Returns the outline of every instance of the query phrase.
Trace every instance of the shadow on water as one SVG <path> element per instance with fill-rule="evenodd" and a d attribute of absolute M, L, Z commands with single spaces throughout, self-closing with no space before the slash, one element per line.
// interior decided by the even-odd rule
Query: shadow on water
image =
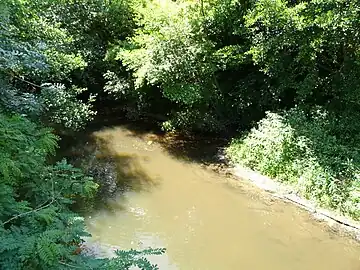
<path fill-rule="evenodd" d="M 224 135 L 223 137 L 212 135 L 206 135 L 186 133 L 168 133 L 162 132 L 158 125 L 150 122 L 132 122 L 121 125 L 130 131 L 130 136 L 147 141 L 151 141 L 159 143 L 166 152 L 172 156 L 179 159 L 197 163 L 213 163 L 214 161 L 218 161 L 218 155 L 224 147 L 228 145 L 230 139 L 229 135 Z"/>
<path fill-rule="evenodd" d="M 86 130 L 78 133 L 62 136 L 60 143 L 60 150 L 57 156 L 58 159 L 65 158 L 74 165 L 81 168 L 95 180 L 99 185 L 98 193 L 94 203 L 91 207 L 96 209 L 103 208 L 113 208 L 114 202 L 119 200 L 118 194 L 126 191 L 143 192 L 151 191 L 157 184 L 156 179 L 152 179 L 142 167 L 139 161 L 140 157 L 135 154 L 114 151 L 108 141 L 104 138 L 95 137 L 94 132 L 109 128 L 109 129 L 121 126 L 125 128 L 129 131 L 129 136 L 148 142 L 157 142 L 167 153 L 176 158 L 184 161 L 206 164 L 217 162 L 220 149 L 227 145 L 228 137 L 221 138 L 212 136 L 195 136 L 191 134 L 182 134 L 166 133 L 162 132 L 157 123 L 151 120 L 131 121 L 113 117 L 111 118 L 98 118 L 88 126 Z M 116 203 L 116 210 L 119 211 L 121 206 Z"/>
<path fill-rule="evenodd" d="M 91 123 L 87 130 L 92 131 L 99 130 L 103 128 L 121 126 L 125 127 L 131 132 L 132 136 L 146 140 L 150 140 L 158 142 L 169 154 L 179 159 L 199 163 L 209 163 L 218 162 L 218 156 L 222 149 L 229 144 L 230 139 L 236 135 L 238 135 L 238 132 L 234 130 L 230 131 L 230 130 L 222 134 L 180 133 L 166 133 L 162 131 L 158 120 L 151 117 L 143 117 L 142 119 L 132 121 L 121 116 L 121 113 L 117 112 L 116 108 L 108 108 Z M 149 136 L 150 133 L 154 136 Z"/>
<path fill-rule="evenodd" d="M 90 207 L 95 209 L 104 208 L 112 208 L 115 200 L 119 201 L 118 194 L 128 191 L 141 192 L 147 192 L 159 184 L 155 179 L 150 177 L 143 169 L 140 163 L 137 155 L 129 153 L 119 153 L 112 150 L 106 139 L 96 137 L 92 134 L 97 129 L 92 129 L 84 133 L 74 136 L 64 136 L 60 143 L 60 147 L 61 151 L 58 152 L 57 159 L 66 158 L 72 164 L 83 169 L 88 175 L 92 176 L 99 185 L 99 189 L 94 204 Z M 116 210 L 121 210 L 121 205 L 116 203 Z"/>

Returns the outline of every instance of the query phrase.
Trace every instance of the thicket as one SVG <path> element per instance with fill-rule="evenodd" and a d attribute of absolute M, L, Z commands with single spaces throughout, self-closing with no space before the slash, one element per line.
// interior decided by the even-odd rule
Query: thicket
<path fill-rule="evenodd" d="M 357 146 L 359 142 L 359 135 L 355 134 L 353 138 L 347 140 L 345 136 L 337 136 L 333 134 L 347 132 L 349 128 L 343 126 L 338 122 L 349 123 L 345 115 L 339 116 L 333 115 L 323 109 L 313 110 L 310 115 L 306 115 L 303 110 L 293 109 L 284 113 L 274 113 L 268 112 L 266 117 L 259 122 L 257 127 L 252 129 L 249 133 L 238 139 L 234 139 L 226 152 L 234 162 L 251 168 L 282 182 L 294 185 L 297 192 L 309 199 L 319 202 L 321 205 L 340 210 L 356 219 L 360 218 L 360 172 L 359 168 L 360 156 Z"/>
<path fill-rule="evenodd" d="M 255 63 L 272 81 L 269 89 L 274 97 L 279 99 L 281 105 L 257 124 L 247 135 L 233 141 L 227 153 L 235 162 L 243 164 L 277 179 L 295 184 L 302 195 L 317 200 L 320 204 L 340 210 L 356 219 L 360 219 L 359 138 L 359 75 L 359 29 L 360 7 L 358 1 L 256 1 L 256 3 L 246 16 L 246 25 L 251 34 L 252 44 L 248 52 Z"/>
<path fill-rule="evenodd" d="M 100 59 L 102 37 L 92 38 L 84 34 L 92 27 L 85 24 L 100 23 L 99 19 L 106 13 L 114 12 L 114 18 L 124 18 L 121 1 L 37 1 L 3 0 L 0 4 L 0 269 L 128 269 L 135 265 L 142 269 L 158 269 L 143 256 L 150 254 L 160 254 L 165 251 L 161 249 L 150 249 L 143 251 L 116 251 L 113 259 L 99 259 L 79 252 L 84 237 L 89 235 L 85 227 L 83 219 L 72 210 L 74 202 L 91 200 L 99 186 L 79 169 L 75 168 L 64 160 L 56 163 L 51 163 L 49 157 L 54 154 L 58 145 L 59 138 L 49 126 L 55 127 L 58 134 L 60 130 L 80 130 L 95 114 L 92 104 L 94 98 L 90 96 L 81 96 L 85 86 L 92 83 L 86 81 L 85 75 L 90 73 L 89 66 Z M 84 17 L 77 16 L 73 13 L 64 11 L 72 8 Z M 117 34 L 122 32 L 121 27 L 114 26 Z M 118 10 L 109 10 L 113 5 L 117 5 Z M 89 38 L 89 43 L 84 43 L 81 38 Z M 116 20 L 111 23 L 122 23 Z M 104 17 L 104 21 L 108 22 L 108 18 Z M 103 31 L 109 31 L 108 26 Z M 94 20 L 90 21 L 92 15 Z"/>

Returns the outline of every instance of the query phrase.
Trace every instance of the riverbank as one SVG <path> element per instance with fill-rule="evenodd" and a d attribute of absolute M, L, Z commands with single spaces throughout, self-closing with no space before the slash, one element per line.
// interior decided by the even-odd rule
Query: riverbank
<path fill-rule="evenodd" d="M 194 160 L 200 163 L 202 167 L 209 169 L 225 177 L 235 178 L 239 181 L 247 181 L 263 191 L 267 192 L 270 196 L 295 205 L 311 213 L 312 217 L 320 222 L 324 222 L 333 230 L 338 233 L 347 235 L 360 242 L 360 222 L 355 221 L 349 217 L 342 214 L 337 211 L 321 207 L 314 201 L 308 200 L 301 196 L 296 192 L 294 187 L 288 184 L 281 183 L 249 168 L 232 163 L 227 157 L 225 153 L 226 146 L 230 143 L 230 139 L 224 139 L 216 138 L 212 140 L 208 137 L 203 138 L 190 136 L 187 137 L 179 134 L 174 133 L 161 136 L 143 137 L 151 143 L 154 141 L 161 144 L 163 148 L 174 153 L 174 149 L 177 156 L 186 159 Z"/>
<path fill-rule="evenodd" d="M 346 233 L 355 239 L 360 242 L 360 222 L 357 222 L 342 214 L 341 213 L 318 206 L 315 202 L 306 199 L 300 196 L 294 191 L 295 189 L 289 185 L 284 185 L 257 172 L 245 167 L 239 165 L 235 165 L 229 168 L 229 169 L 233 175 L 241 180 L 246 180 L 275 197 L 287 202 L 294 204 L 310 212 L 315 219 L 326 222 L 331 228 L 341 233 Z"/>
<path fill-rule="evenodd" d="M 240 181 L 230 171 L 231 167 L 222 160 L 221 152 L 226 146 L 226 140 L 207 137 L 175 134 L 159 134 L 155 131 L 141 130 L 141 126 L 120 125 L 103 127 L 89 133 L 88 140 L 84 137 L 80 140 L 82 144 L 74 148 L 77 159 L 82 159 L 89 154 L 89 159 L 84 159 L 83 165 L 90 164 L 90 168 L 106 166 L 106 170 L 98 169 L 96 175 L 102 183 L 116 177 L 117 191 L 114 197 L 104 197 L 105 201 L 99 201 L 100 206 L 84 215 L 87 228 L 92 236 L 85 244 L 84 254 L 91 254 L 101 257 L 110 257 L 115 249 L 127 250 L 132 249 L 139 250 L 149 248 L 166 248 L 166 254 L 149 260 L 159 265 L 159 269 L 232 269 L 239 267 L 246 269 L 268 269 L 269 265 L 277 270 L 327 269 L 355 269 L 359 264 L 359 245 L 350 238 L 333 232 L 326 224 L 317 222 L 304 210 L 265 193 L 247 181 Z M 330 258 L 323 262 L 322 257 Z M 81 152 L 81 147 L 88 149 Z"/>
<path fill-rule="evenodd" d="M 325 222 L 330 228 L 339 233 L 348 235 L 360 242 L 360 222 L 355 221 L 349 217 L 334 210 L 324 208 L 320 206 L 315 202 L 304 198 L 298 194 L 293 186 L 281 183 L 249 168 L 236 164 L 234 164 L 224 155 L 225 149 L 220 149 L 218 154 L 215 157 L 217 161 L 210 164 L 204 164 L 204 166 L 227 177 L 233 177 L 240 181 L 246 181 L 276 198 L 295 205 L 309 212 L 314 218 L 320 222 Z"/>
<path fill-rule="evenodd" d="M 218 163 L 206 164 L 203 166 L 227 177 L 233 177 L 240 181 L 246 181 L 252 184 L 258 188 L 266 192 L 271 196 L 284 201 L 295 205 L 309 212 L 314 218 L 320 222 L 325 222 L 332 229 L 338 233 L 347 235 L 360 242 L 360 222 L 357 222 L 339 212 L 321 207 L 313 201 L 306 199 L 295 192 L 295 188 L 290 185 L 286 185 L 261 174 L 249 168 L 238 165 L 231 164 L 223 154 L 218 154 Z"/>
<path fill-rule="evenodd" d="M 165 162 L 173 162 L 177 161 L 191 166 L 200 167 L 211 173 L 215 173 L 217 178 L 225 181 L 238 182 L 240 186 L 245 186 L 244 192 L 252 193 L 250 186 L 254 186 L 255 193 L 263 194 L 254 200 L 261 202 L 265 198 L 272 198 L 272 204 L 280 205 L 279 210 L 287 208 L 284 202 L 299 206 L 310 213 L 314 220 L 315 227 L 329 228 L 329 235 L 338 236 L 349 236 L 359 242 L 359 230 L 355 229 L 357 225 L 333 212 L 326 212 L 310 202 L 305 201 L 292 191 L 291 187 L 282 185 L 277 182 L 248 169 L 232 165 L 226 157 L 225 150 L 229 142 L 229 138 L 218 138 L 187 134 L 171 133 L 160 132 L 156 127 L 147 124 L 142 126 L 140 122 L 120 124 L 121 130 L 110 121 L 107 127 L 96 126 L 89 130 L 89 134 L 77 138 L 78 143 L 74 144 L 76 136 L 69 139 L 68 144 L 64 141 L 63 149 L 70 150 L 65 156 L 76 160 L 86 168 L 92 168 L 88 172 L 95 173 L 93 176 L 100 178 L 101 192 L 100 208 L 106 208 L 107 199 L 111 199 L 111 208 L 114 202 L 116 208 L 117 193 L 123 194 L 127 192 L 142 192 L 142 187 L 146 190 L 154 185 L 149 183 L 158 182 L 158 175 L 165 174 L 159 169 L 152 178 L 147 170 L 153 170 L 148 163 L 153 160 L 155 166 L 162 167 Z M 120 240 L 118 244 L 104 241 L 100 237 L 88 240 L 84 243 L 84 254 L 95 254 L 101 257 L 108 257 L 116 249 L 128 248 Z M 182 176 L 173 176 L 174 171 L 181 173 L 177 166 L 173 169 L 165 169 L 166 171 L 170 170 L 172 174 L 161 176 L 165 179 L 177 178 Z M 132 215 L 132 208 L 137 209 L 133 204 L 131 209 L 125 210 L 126 206 L 121 205 L 120 215 Z M 196 193 L 218 199 L 217 195 L 201 190 Z M 170 161 L 167 157 L 163 162 L 159 161 L 166 157 L 156 149 L 160 148 L 175 161 Z M 179 188 L 186 184 L 186 179 L 194 176 L 184 176 L 184 183 L 179 184 Z M 229 204 L 230 209 L 225 210 L 231 212 L 236 211 L 236 207 Z M 139 249 L 148 247 L 140 245 L 132 248 Z M 142 205 L 148 207 L 147 203 L 153 204 L 152 199 Z M 129 221 L 130 223 L 128 230 L 131 231 L 133 221 Z M 154 207 L 151 211 L 158 211 L 158 206 Z M 119 216 L 119 230 L 122 230 Z M 298 215 L 302 216 L 305 214 L 300 211 Z M 153 199 L 157 200 L 156 195 L 152 195 Z M 123 178 L 119 183 L 118 177 Z M 126 197 L 120 201 L 127 201 Z M 182 167 L 183 172 L 188 170 Z M 204 173 L 199 170 L 200 176 Z M 92 215 L 87 215 L 87 220 Z M 131 152 L 135 150 L 135 156 Z M 242 197 L 239 193 L 237 196 Z M 286 226 L 290 226 L 291 222 Z"/>
<path fill-rule="evenodd" d="M 241 181 L 247 181 L 276 198 L 295 205 L 306 210 L 312 214 L 313 218 L 321 222 L 326 222 L 330 228 L 342 234 L 345 233 L 360 242 L 360 223 L 334 210 L 327 209 L 319 206 L 315 201 L 308 200 L 301 196 L 296 192 L 294 187 L 288 184 L 281 183 L 249 168 L 232 163 L 226 155 L 225 150 L 230 142 L 230 137 L 226 138 L 219 138 L 208 136 L 196 136 L 192 134 L 168 133 L 157 132 L 147 133 L 150 129 L 148 125 L 145 133 L 139 126 L 135 130 L 134 125 L 127 125 L 143 140 L 149 145 L 156 143 L 160 144 L 162 148 L 174 156 L 181 159 L 199 163 L 203 167 L 211 170 L 225 177 L 231 177 Z"/>

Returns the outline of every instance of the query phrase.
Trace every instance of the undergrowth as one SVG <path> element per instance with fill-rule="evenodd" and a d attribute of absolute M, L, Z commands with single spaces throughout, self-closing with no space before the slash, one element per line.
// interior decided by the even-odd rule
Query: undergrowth
<path fill-rule="evenodd" d="M 345 113 L 336 116 L 321 107 L 309 112 L 296 108 L 282 113 L 267 113 L 265 118 L 260 121 L 256 127 L 242 137 L 233 140 L 227 150 L 227 155 L 234 163 L 246 166 L 281 182 L 293 185 L 300 194 L 308 199 L 313 200 L 326 207 L 339 210 L 357 220 L 360 220 L 360 180 L 359 176 L 360 152 L 357 146 L 360 139 L 359 135 L 353 131 L 357 129 L 356 124 L 356 113 Z"/>

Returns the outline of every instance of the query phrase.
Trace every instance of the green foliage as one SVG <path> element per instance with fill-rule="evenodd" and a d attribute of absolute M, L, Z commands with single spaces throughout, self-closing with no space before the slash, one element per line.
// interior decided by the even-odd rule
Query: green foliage
<path fill-rule="evenodd" d="M 43 105 L 38 96 L 33 93 L 23 92 L 11 85 L 7 79 L 0 74 L 0 108 L 8 113 L 15 112 L 22 115 L 27 116 L 33 119 L 38 119 L 43 111 Z"/>
<path fill-rule="evenodd" d="M 93 119 L 95 112 L 91 110 L 92 107 L 91 102 L 93 102 L 95 97 L 90 96 L 88 103 L 79 102 L 75 97 L 82 92 L 87 89 L 81 89 L 74 87 L 70 89 L 66 89 L 64 85 L 58 84 L 43 84 L 40 97 L 44 107 L 44 112 L 49 119 L 47 120 L 51 123 L 58 124 L 66 128 L 74 130 L 78 130 L 84 127 L 87 122 Z"/>
<path fill-rule="evenodd" d="M 27 7 L 25 2 L 6 0 L 1 2 L 0 27 L 0 45 L 0 69 L 17 73 L 31 73 L 33 74 L 46 67 L 46 61 L 39 47 L 39 40 L 35 35 L 44 29 L 39 29 L 40 26 L 34 13 L 34 11 Z M 33 29 L 33 32 L 28 30 Z"/>
<path fill-rule="evenodd" d="M 107 52 L 112 45 L 124 39 L 132 33 L 134 25 L 133 14 L 129 1 L 125 0 L 94 0 L 68 1 L 60 0 L 58 1 L 47 1 L 49 6 L 44 15 L 50 20 L 59 24 L 61 28 L 66 30 L 67 35 L 71 38 L 71 45 L 66 47 L 74 54 L 81 57 L 86 61 L 86 66 L 84 70 L 75 69 L 73 73 L 75 81 L 81 86 L 88 88 L 91 93 L 98 93 L 103 96 L 104 81 L 103 76 L 108 70 L 118 72 L 126 77 L 126 75 L 121 65 L 118 61 L 113 61 L 105 58 Z"/>
<path fill-rule="evenodd" d="M 359 127 L 356 120 L 358 116 L 359 100 L 359 38 L 357 32 L 359 27 L 358 12 L 360 8 L 358 1 L 324 0 L 309 1 L 261 0 L 249 6 L 245 16 L 244 26 L 251 39 L 249 46 L 245 54 L 265 77 L 268 83 L 268 87 L 261 87 L 261 92 L 256 111 L 270 110 L 275 111 L 284 108 L 295 108 L 283 114 L 268 113 L 266 117 L 258 123 L 258 128 L 254 129 L 244 138 L 235 140 L 229 148 L 229 154 L 234 161 L 251 167 L 274 178 L 296 184 L 301 192 L 327 206 L 340 209 L 358 219 L 360 215 L 359 208 L 359 180 L 358 176 L 359 156 Z"/>
<path fill-rule="evenodd" d="M 133 37 L 124 42 L 122 41 L 107 53 L 111 59 L 120 59 L 133 74 L 135 88 L 129 91 L 140 92 L 144 85 L 153 87 L 153 92 L 161 91 L 164 97 L 172 103 L 171 110 L 164 112 L 170 114 L 174 128 L 197 129 L 198 124 L 185 121 L 178 125 L 177 115 L 183 111 L 192 111 L 196 114 L 210 114 L 212 119 L 217 119 L 222 123 L 221 128 L 248 126 L 251 122 L 259 120 L 265 111 L 290 108 L 296 104 L 323 105 L 332 110 L 341 110 L 345 106 L 358 106 L 359 67 L 359 53 L 357 49 L 359 45 L 357 12 L 359 8 L 357 1 L 324 0 L 314 1 L 263 0 L 259 1 L 235 0 L 203 2 L 203 7 L 192 1 L 133 2 L 133 7 L 137 15 L 137 28 Z M 124 79 L 111 78 L 110 85 Z M 201 129 L 207 131 L 206 120 Z"/>
<path fill-rule="evenodd" d="M 206 60 L 206 48 L 207 44 L 203 42 L 197 42 L 196 37 L 193 37 L 191 21 L 188 14 L 185 13 L 186 5 L 169 2 L 163 5 L 155 2 L 149 2 L 146 7 L 138 9 L 142 27 L 138 29 L 135 36 L 130 40 L 131 44 L 130 50 L 121 50 L 118 56 L 128 67 L 134 70 L 135 82 L 135 87 L 140 87 L 147 83 L 154 85 L 161 85 L 164 95 L 173 101 L 185 104 L 192 104 L 198 102 L 202 97 L 205 90 L 207 77 L 211 78 L 212 70 L 211 63 Z"/>
<path fill-rule="evenodd" d="M 358 12 L 360 7 L 358 1 L 325 0 L 309 1 L 298 1 L 294 2 L 283 0 L 261 0 L 256 2 L 255 7 L 246 15 L 246 24 L 252 34 L 253 41 L 251 48 L 248 53 L 252 56 L 254 62 L 269 76 L 276 79 L 276 86 L 278 90 L 274 94 L 280 96 L 292 91 L 297 103 L 325 104 L 328 102 L 337 107 L 342 103 L 352 103 L 357 107 L 358 93 L 357 89 L 359 85 L 359 44 L 360 40 L 357 33 L 359 27 Z"/>
<path fill-rule="evenodd" d="M 253 120 L 259 118 L 259 114 L 251 111 L 269 109 L 278 102 L 272 95 L 268 93 L 269 84 L 265 75 L 254 68 L 251 58 L 247 52 L 250 48 L 249 32 L 246 28 L 244 16 L 250 5 L 248 1 L 229 1 L 219 1 L 203 2 L 203 7 L 192 1 L 149 1 L 145 4 L 136 2 L 133 4 L 137 14 L 137 28 L 134 35 L 125 42 L 121 41 L 108 52 L 108 59 L 122 60 L 134 78 L 132 84 L 120 77 L 106 78 L 114 93 L 120 93 L 126 96 L 129 92 L 137 93 L 139 97 L 143 96 L 142 90 L 147 90 L 147 95 L 154 96 L 160 89 L 163 98 L 169 101 L 171 105 L 164 108 L 163 113 L 170 116 L 170 120 L 163 126 L 169 126 L 173 129 L 217 132 L 241 124 L 247 124 Z M 123 86 L 132 86 L 128 90 L 124 91 Z"/>
<path fill-rule="evenodd" d="M 177 129 L 184 131 L 195 131 L 193 130 L 201 131 L 205 130 L 211 132 L 216 132 L 220 130 L 223 130 L 225 125 L 222 123 L 211 114 L 207 112 L 203 112 L 198 110 L 192 109 L 187 109 L 185 110 L 179 111 L 172 114 L 172 118 L 162 123 L 162 129 L 165 131 L 174 131 Z"/>
<path fill-rule="evenodd" d="M 0 139 L 1 157 L 0 182 L 2 193 L 0 207 L 1 233 L 0 264 L 2 269 L 48 269 L 48 265 L 56 265 L 64 255 L 70 256 L 74 248 L 65 244 L 72 241 L 81 242 L 80 237 L 86 235 L 82 222 L 74 222 L 73 227 L 67 225 L 75 216 L 68 210 L 68 206 L 71 202 L 66 196 L 85 196 L 86 192 L 93 193 L 96 187 L 93 182 L 75 169 L 63 162 L 53 166 L 45 164 L 48 153 L 54 153 L 57 139 L 48 129 L 39 127 L 35 124 L 19 116 L 7 116 L 0 114 Z M 77 189 L 75 184 L 92 185 L 92 189 L 85 190 Z"/>
<path fill-rule="evenodd" d="M 88 63 L 92 63 L 91 59 L 98 61 L 102 60 L 109 44 L 113 43 L 119 39 L 123 39 L 132 32 L 133 26 L 133 16 L 129 1 L 117 0 L 95 0 L 65 1 L 61 0 L 59 1 L 47 1 L 51 13 L 47 9 L 44 14 L 46 17 L 59 23 L 70 35 L 73 41 L 73 46 L 79 50 Z"/>
<path fill-rule="evenodd" d="M 67 269 L 66 265 L 87 269 L 97 266 L 99 267 L 93 269 L 128 269 L 133 265 L 137 265 L 142 269 L 157 269 L 142 256 L 150 254 L 161 254 L 164 250 L 150 250 L 142 252 L 134 251 L 117 251 L 118 256 L 113 259 L 100 260 L 90 257 L 75 255 L 75 251 L 82 242 L 82 237 L 89 236 L 85 229 L 83 220 L 70 210 L 74 200 L 86 200 L 94 196 L 97 186 L 90 177 L 85 176 L 82 171 L 63 161 L 50 165 L 46 163 L 48 155 L 55 152 L 58 138 L 52 134 L 50 129 L 40 127 L 36 124 L 17 115 L 11 116 L 0 114 L 0 188 L 1 192 L 0 203 L 0 269 Z"/>
<path fill-rule="evenodd" d="M 85 64 L 75 51 L 70 51 L 69 47 L 72 43 L 72 39 L 67 34 L 65 30 L 60 28 L 56 22 L 50 20 L 43 16 L 44 11 L 52 12 L 46 6 L 46 1 L 32 1 L 6 0 L 2 3 L 0 27 L 1 42 L 0 65 L 0 69 L 6 71 L 12 75 L 25 76 L 31 79 L 38 80 L 62 80 L 67 78 L 71 70 L 83 67 Z"/>
<path fill-rule="evenodd" d="M 141 269 L 146 270 L 155 270 L 159 268 L 155 265 L 151 264 L 152 263 L 143 256 L 150 255 L 161 255 L 166 251 L 163 249 L 148 249 L 141 251 L 132 250 L 128 251 L 124 251 L 118 250 L 115 252 L 117 256 L 115 259 L 106 261 L 104 265 L 100 269 L 116 270 L 121 269 L 131 269 L 132 266 L 135 266 Z"/>
<path fill-rule="evenodd" d="M 283 114 L 267 113 L 267 117 L 260 121 L 257 128 L 252 129 L 247 135 L 240 139 L 234 139 L 227 151 L 233 162 L 242 164 L 281 181 L 294 184 L 303 195 L 317 200 L 323 205 L 339 209 L 355 218 L 360 218 L 358 207 L 360 182 L 359 176 L 360 170 L 360 149 L 354 147 L 352 143 L 344 140 L 340 137 L 335 135 L 338 121 L 346 121 L 346 118 L 339 118 L 320 108 L 308 114 L 299 109 L 291 110 Z M 355 117 L 347 120 L 352 122 Z M 355 138 L 358 142 L 359 137 Z"/>
<path fill-rule="evenodd" d="M 186 2 L 175 2 L 167 1 L 159 3 L 154 1 L 150 1 L 144 5 L 140 3 L 134 3 L 137 14 L 137 21 L 138 27 L 133 37 L 115 47 L 109 52 L 109 56 L 122 61 L 132 73 L 134 80 L 134 88 L 139 94 L 149 86 L 155 91 L 161 90 L 164 97 L 184 111 L 189 111 L 190 107 L 202 113 L 206 112 L 209 105 L 211 94 L 216 91 L 214 76 L 215 67 L 211 60 L 211 54 L 209 54 L 212 44 L 201 38 L 201 32 L 196 33 L 195 28 L 199 28 L 194 21 L 199 18 L 193 4 Z M 176 120 L 175 127 L 190 125 L 196 126 L 196 123 L 183 122 L 178 125 Z M 115 85 L 117 83 L 111 82 L 107 84 Z"/>
<path fill-rule="evenodd" d="M 64 29 L 60 28 L 59 24 L 49 19 L 50 15 L 44 16 L 43 13 L 49 13 L 54 15 L 53 11 L 47 6 L 47 2 L 37 1 L 27 1 L 7 0 L 2 3 L 3 7 L 0 24 L 1 43 L 0 56 L 0 88 L 2 93 L 1 104 L 9 111 L 15 111 L 39 119 L 40 113 L 43 119 L 49 119 L 68 128 L 77 129 L 89 120 L 94 113 L 91 110 L 91 106 L 76 99 L 79 92 L 70 87 L 57 86 L 46 84 L 44 88 L 38 85 L 48 81 L 61 81 L 71 84 L 71 71 L 84 68 L 85 64 L 77 51 L 71 51 L 72 39 Z"/>
<path fill-rule="evenodd" d="M 89 201 L 95 194 L 99 186 L 81 171 L 64 161 L 53 164 L 48 162 L 50 156 L 54 154 L 59 140 L 45 124 L 76 130 L 82 128 L 94 115 L 91 104 L 94 98 L 91 94 L 87 102 L 83 102 L 77 98 L 85 89 L 77 86 L 73 81 L 74 74 L 81 72 L 88 64 L 84 59 L 89 60 L 84 52 L 89 49 L 91 54 L 100 49 L 86 44 L 77 48 L 82 43 L 79 39 L 88 29 L 82 23 L 89 20 L 85 17 L 73 24 L 65 19 L 72 14 L 58 12 L 63 8 L 74 8 L 78 2 L 71 5 L 68 1 L 40 1 L 6 0 L 0 2 L 0 268 L 12 270 L 21 269 L 128 269 L 136 265 L 143 269 L 158 269 L 143 257 L 149 254 L 161 254 L 164 250 L 126 251 L 118 251 L 114 259 L 101 259 L 77 254 L 85 236 L 89 236 L 85 228 L 83 219 L 71 210 L 73 203 L 80 200 Z M 117 8 L 122 7 L 123 1 L 84 1 L 83 6 L 86 15 L 93 14 L 93 6 L 105 8 L 108 12 L 101 22 L 108 22 L 107 15 L 115 12 L 118 18 L 123 15 Z M 116 34 L 124 30 L 116 29 L 122 22 L 112 28 Z M 93 24 L 103 15 L 94 17 Z M 101 35 L 96 42 L 103 40 Z M 77 27 L 82 31 L 75 33 Z"/>

